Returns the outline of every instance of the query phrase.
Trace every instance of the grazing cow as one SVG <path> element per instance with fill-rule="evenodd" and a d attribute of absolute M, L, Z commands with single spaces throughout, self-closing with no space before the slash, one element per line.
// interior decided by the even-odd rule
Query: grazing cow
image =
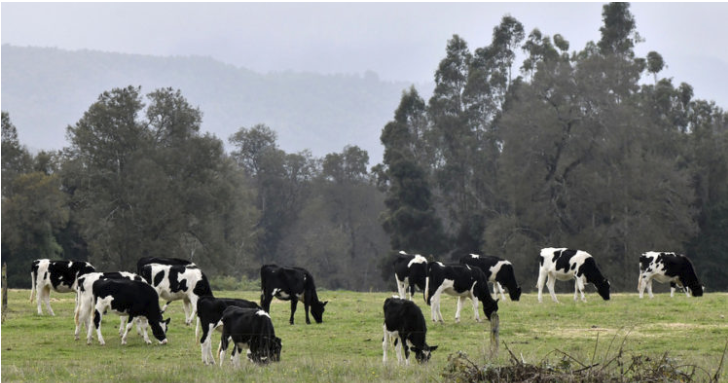
<path fill-rule="evenodd" d="M 216 298 L 212 296 L 201 296 L 197 302 L 197 315 L 202 328 L 202 336 L 200 340 L 202 357 L 203 364 L 215 364 L 211 346 L 212 330 L 222 318 L 224 310 L 230 306 L 234 306 L 244 308 L 249 308 L 262 309 L 257 303 L 242 299 L 222 298 Z"/>
<path fill-rule="evenodd" d="M 162 309 L 163 313 L 171 301 L 183 300 L 183 306 L 185 314 L 185 324 L 190 325 L 195 317 L 197 309 L 197 302 L 200 296 L 213 296 L 208 280 L 202 271 L 195 265 L 165 265 L 154 263 L 143 265 L 141 275 L 157 292 L 162 299 L 166 300 L 166 303 Z"/>
<path fill-rule="evenodd" d="M 141 275 L 143 269 L 145 265 L 150 264 L 156 264 L 178 266 L 194 266 L 195 264 L 190 261 L 178 258 L 169 258 L 147 257 L 143 257 L 138 260 L 137 265 L 137 274 Z"/>
<path fill-rule="evenodd" d="M 538 293 L 538 301 L 542 303 L 542 290 L 548 276 L 547 285 L 553 301 L 558 302 L 557 298 L 554 292 L 554 287 L 556 279 L 561 280 L 566 280 L 575 279 L 575 287 L 574 300 L 576 301 L 578 297 L 578 293 L 581 292 L 581 300 L 586 302 L 584 291 L 586 283 L 593 283 L 596 287 L 599 294 L 604 300 L 610 300 L 610 283 L 601 273 L 595 261 L 591 255 L 584 251 L 564 248 L 543 248 L 540 254 L 540 269 L 537 283 Z"/>
<path fill-rule="evenodd" d="M 135 318 L 140 316 L 146 318 L 154 336 L 162 345 L 167 343 L 166 335 L 169 319 L 164 320 L 159 306 L 159 295 L 148 283 L 124 279 L 101 279 L 93 282 L 92 289 L 94 300 L 94 315 L 93 322 L 94 326 L 90 326 L 88 330 L 87 343 L 91 343 L 93 328 L 96 328 L 98 341 L 101 345 L 105 344 L 101 331 L 102 314 L 109 309 L 121 316 L 128 316 L 128 323 L 122 338 L 122 345 L 126 344 L 126 338 Z M 144 338 L 147 344 L 151 343 L 150 339 Z"/>
<path fill-rule="evenodd" d="M 239 357 L 243 350 L 247 348 L 248 359 L 257 364 L 280 361 L 280 355 L 282 347 L 281 339 L 275 336 L 274 328 L 269 314 L 261 309 L 242 308 L 235 306 L 228 306 L 224 311 L 221 319 L 214 328 L 222 327 L 222 332 L 219 353 L 220 366 L 222 366 L 227 348 L 231 339 L 233 344 L 233 367 L 239 367 Z"/>
<path fill-rule="evenodd" d="M 427 304 L 431 306 L 431 313 L 433 322 L 439 321 L 444 322 L 440 309 L 440 297 L 443 292 L 458 297 L 457 309 L 454 321 L 459 322 L 462 305 L 466 298 L 470 298 L 473 306 L 475 321 L 480 322 L 478 310 L 478 300 L 482 301 L 485 315 L 490 321 L 491 314 L 498 310 L 497 300 L 492 299 L 488 286 L 488 280 L 483 271 L 478 268 L 467 265 L 445 265 L 440 262 L 430 262 L 428 265 L 426 282 L 425 297 Z"/>
<path fill-rule="evenodd" d="M 309 312 L 309 306 L 312 315 L 317 323 L 322 323 L 322 318 L 326 305 L 328 301 L 323 302 L 319 301 L 316 290 L 313 277 L 307 270 L 298 267 L 290 268 L 286 268 L 275 265 L 265 265 L 261 267 L 261 285 L 262 289 L 261 302 L 261 306 L 266 312 L 270 312 L 270 304 L 273 297 L 283 300 L 291 300 L 291 312 L 289 323 L 294 325 L 294 316 L 296 309 L 298 300 L 302 300 L 304 304 L 306 323 L 310 325 Z"/>
<path fill-rule="evenodd" d="M 72 260 L 70 261 L 52 261 L 48 259 L 40 259 L 32 262 L 31 271 L 31 287 L 30 302 L 32 302 L 37 291 L 37 309 L 38 315 L 42 315 L 41 303 L 44 302 L 47 310 L 53 317 L 55 315 L 50 305 L 50 293 L 51 289 L 56 292 L 63 293 L 75 292 L 77 284 L 78 277 L 87 273 L 94 272 L 95 268 L 89 262 Z"/>
<path fill-rule="evenodd" d="M 639 297 L 642 298 L 645 288 L 648 288 L 649 297 L 653 299 L 652 286 L 652 279 L 664 283 L 670 282 L 671 288 L 671 298 L 674 294 L 675 286 L 685 289 L 687 297 L 691 295 L 698 297 L 703 296 L 703 288 L 698 279 L 693 265 L 690 259 L 686 256 L 670 252 L 657 252 L 651 251 L 642 254 L 639 259 L 640 274 L 638 284 Z"/>
<path fill-rule="evenodd" d="M 98 272 L 86 273 L 78 278 L 77 288 L 76 305 L 74 312 L 75 326 L 75 340 L 79 340 L 81 325 L 85 325 L 87 329 L 91 326 L 91 321 L 93 314 L 94 301 L 92 287 L 94 282 L 100 279 L 125 279 L 145 282 L 142 278 L 136 274 L 122 271 L 120 272 Z M 119 335 L 121 336 L 125 327 L 127 317 L 122 315 L 119 330 Z M 141 336 L 141 318 L 137 318 L 137 330 Z M 149 337 L 145 335 L 145 340 Z M 144 328 L 145 333 L 147 328 Z"/>
<path fill-rule="evenodd" d="M 436 350 L 438 346 L 428 346 L 426 342 L 426 322 L 422 313 L 419 307 L 411 301 L 398 298 L 387 298 L 384 303 L 384 322 L 383 329 L 384 335 L 382 344 L 383 350 L 383 362 L 386 363 L 387 357 L 387 349 L 394 344 L 395 350 L 397 355 L 398 363 L 402 363 L 401 349 L 404 348 L 405 352 L 405 363 L 409 365 L 410 349 L 414 352 L 417 361 L 421 363 L 428 362 L 431 356 L 431 352 Z"/>
<path fill-rule="evenodd" d="M 489 282 L 494 283 L 494 290 L 499 291 L 503 299 L 506 299 L 503 288 L 504 285 L 509 293 L 511 300 L 515 301 L 519 301 L 522 291 L 516 280 L 514 269 L 511 262 L 494 256 L 482 256 L 475 254 L 471 254 L 465 256 L 460 259 L 460 264 L 466 264 L 480 268 L 485 274 Z"/>
<path fill-rule="evenodd" d="M 393 263 L 398 291 L 400 298 L 412 300 L 415 293 L 415 285 L 423 292 L 425 288 L 427 265 L 427 259 L 420 255 L 408 255 L 405 251 L 400 251 L 400 255 Z"/>

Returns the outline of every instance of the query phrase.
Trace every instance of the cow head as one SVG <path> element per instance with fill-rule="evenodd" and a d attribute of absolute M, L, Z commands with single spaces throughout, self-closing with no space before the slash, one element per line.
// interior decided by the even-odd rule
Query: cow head
<path fill-rule="evenodd" d="M 518 288 L 508 290 L 509 294 L 510 297 L 512 301 L 519 301 L 520 297 L 522 293 L 522 290 L 520 286 L 516 287 Z"/>
<path fill-rule="evenodd" d="M 259 342 L 251 344 L 251 349 L 248 355 L 249 360 L 257 364 L 266 364 L 272 362 L 280 362 L 280 355 L 282 348 L 281 338 L 275 337 L 263 336 L 259 338 Z"/>
<path fill-rule="evenodd" d="M 695 297 L 700 297 L 703 295 L 704 291 L 704 286 L 699 283 L 696 281 L 695 283 L 688 286 L 691 295 Z"/>
<path fill-rule="evenodd" d="M 317 301 L 312 303 L 311 309 L 311 313 L 317 323 L 322 323 L 323 321 L 322 317 L 325 310 L 325 306 L 328 302 L 329 301 L 319 302 L 321 301 Z"/>
<path fill-rule="evenodd" d="M 602 279 L 604 280 L 598 283 L 594 283 L 597 288 L 598 294 L 605 300 L 609 300 L 610 298 L 610 284 L 608 280 L 606 279 Z"/>
<path fill-rule="evenodd" d="M 498 299 L 496 299 L 492 301 L 492 303 L 483 301 L 483 307 L 484 313 L 490 322 L 491 316 L 493 313 L 498 311 Z"/>
<path fill-rule="evenodd" d="M 166 334 L 170 321 L 170 317 L 165 320 L 158 321 L 158 325 L 154 325 L 150 320 L 150 326 L 152 330 L 154 337 L 159 340 L 160 344 L 167 344 Z"/>
<path fill-rule="evenodd" d="M 419 348 L 415 346 L 410 347 L 410 350 L 415 353 L 416 360 L 420 363 L 425 363 L 429 361 L 431 357 L 431 352 L 436 350 L 438 347 L 437 345 L 433 346 L 428 346 L 425 344 L 423 348 Z"/>

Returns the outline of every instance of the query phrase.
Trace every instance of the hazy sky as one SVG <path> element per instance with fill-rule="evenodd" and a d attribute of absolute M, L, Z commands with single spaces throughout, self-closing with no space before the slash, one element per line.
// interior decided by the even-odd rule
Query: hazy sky
<path fill-rule="evenodd" d="M 548 36 L 559 33 L 571 42 L 571 51 L 581 49 L 588 40 L 599 40 L 602 3 L 276 3 L 5 3 L 1 5 L 2 23 L 2 42 L 22 46 L 54 47 L 73 50 L 84 49 L 155 55 L 202 55 L 260 72 L 288 70 L 328 73 L 361 73 L 370 69 L 386 80 L 431 81 L 438 62 L 443 58 L 446 42 L 454 34 L 460 34 L 472 49 L 490 44 L 493 28 L 507 12 L 523 23 L 528 32 L 537 27 Z M 646 42 L 637 46 L 637 53 L 643 57 L 650 50 L 660 51 L 668 65 L 687 56 L 712 58 L 728 65 L 728 48 L 724 42 L 728 32 L 728 3 L 632 3 L 631 10 L 637 21 L 637 30 Z"/>

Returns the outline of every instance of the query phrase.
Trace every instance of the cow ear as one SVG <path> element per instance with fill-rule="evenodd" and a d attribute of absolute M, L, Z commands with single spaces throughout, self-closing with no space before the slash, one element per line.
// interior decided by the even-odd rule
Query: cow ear
<path fill-rule="evenodd" d="M 326 306 L 326 305 L 328 302 L 329 301 L 324 301 L 322 305 L 322 307 Z"/>
<path fill-rule="evenodd" d="M 430 352 L 434 351 L 439 347 L 436 345 L 432 346 L 430 346 Z"/>
<path fill-rule="evenodd" d="M 166 323 L 165 324 L 169 325 L 169 324 L 171 320 L 171 318 L 168 318 L 162 322 Z"/>

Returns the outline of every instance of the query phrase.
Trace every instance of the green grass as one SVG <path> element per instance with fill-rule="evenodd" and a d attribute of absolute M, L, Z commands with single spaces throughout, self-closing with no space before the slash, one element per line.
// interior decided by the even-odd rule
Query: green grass
<path fill-rule="evenodd" d="M 546 296 L 543 304 L 538 304 L 535 294 L 524 294 L 520 302 L 499 301 L 501 351 L 496 356 L 490 357 L 489 323 L 474 323 L 472 309 L 469 305 L 463 308 L 461 323 L 454 323 L 455 297 L 443 297 L 442 309 L 446 324 L 431 324 L 429 308 L 418 293 L 416 301 L 428 321 L 427 343 L 439 346 L 428 365 L 397 366 L 395 353 L 390 349 L 388 364 L 382 365 L 382 303 L 391 293 L 363 293 L 344 291 L 320 291 L 321 300 L 329 300 L 322 324 L 305 325 L 303 306 L 299 304 L 295 326 L 288 325 L 289 303 L 275 300 L 270 308 L 277 334 L 283 341 L 282 362 L 266 367 L 257 367 L 247 363 L 235 371 L 227 359 L 224 367 L 203 365 L 193 327 L 185 327 L 181 302 L 171 303 L 168 313 L 172 320 L 167 346 L 145 344 L 135 331 L 129 335 L 127 346 L 121 346 L 117 333 L 119 321 L 116 315 L 105 315 L 102 328 L 107 344 L 101 347 L 96 341 L 91 345 L 73 339 L 73 317 L 74 295 L 52 293 L 54 317 L 36 315 L 36 305 L 28 302 L 29 290 L 10 290 L 9 309 L 1 334 L 2 382 L 67 382 L 90 381 L 121 382 L 231 382 L 235 381 L 358 382 L 444 381 L 442 374 L 450 354 L 462 351 L 478 364 L 508 365 L 509 357 L 503 343 L 516 355 L 529 363 L 536 364 L 546 359 L 557 363 L 567 354 L 584 362 L 599 361 L 613 356 L 623 343 L 626 354 L 660 357 L 665 353 L 683 365 L 695 365 L 706 372 L 696 375 L 700 381 L 715 373 L 728 338 L 728 293 L 712 293 L 700 298 L 687 298 L 683 295 L 657 294 L 654 299 L 639 299 L 636 294 L 613 294 L 611 301 L 604 302 L 595 294 L 590 294 L 588 303 L 573 303 L 573 294 L 559 294 L 560 304 L 554 304 Z M 259 292 L 219 292 L 217 296 L 259 300 Z M 721 381 L 728 381 L 725 366 Z M 213 338 L 213 352 L 219 338 Z"/>

